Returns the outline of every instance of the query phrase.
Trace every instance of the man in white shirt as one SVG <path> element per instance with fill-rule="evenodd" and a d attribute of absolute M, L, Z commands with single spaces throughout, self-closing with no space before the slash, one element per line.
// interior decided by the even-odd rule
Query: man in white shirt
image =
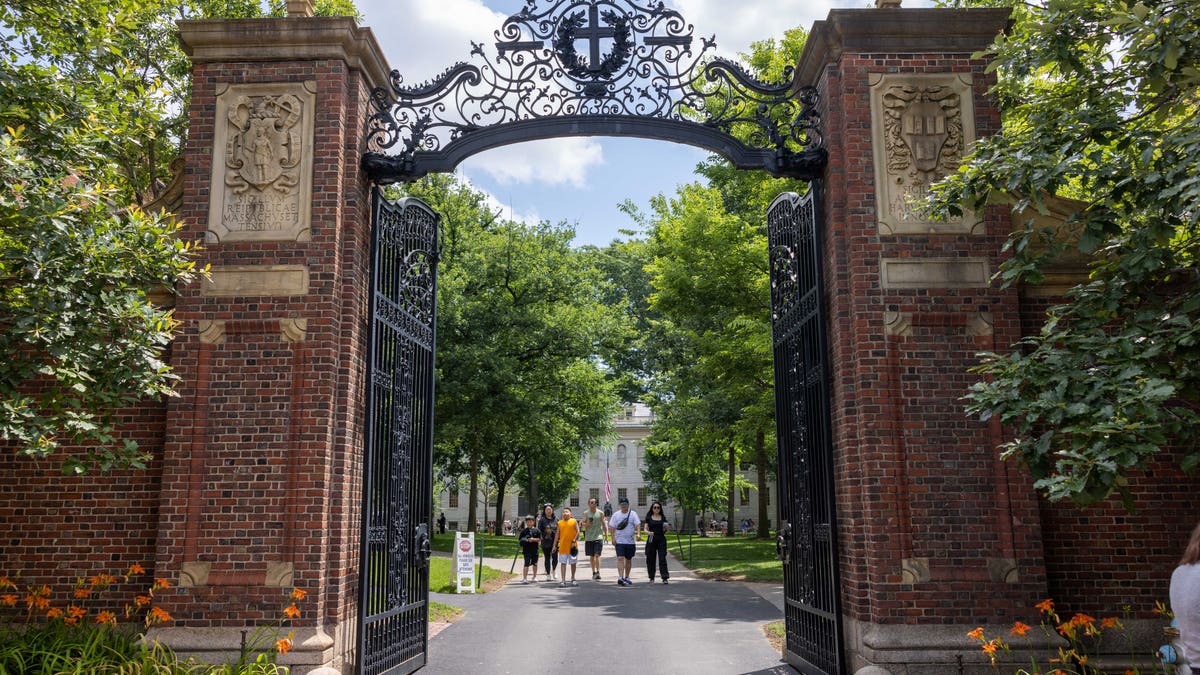
<path fill-rule="evenodd" d="M 639 532 L 640 521 L 638 514 L 630 509 L 628 498 L 620 498 L 619 503 L 620 510 L 609 519 L 609 529 L 612 534 L 617 558 L 618 586 L 629 586 L 633 584 L 629 578 L 633 558 L 636 552 L 636 543 L 640 538 Z"/>

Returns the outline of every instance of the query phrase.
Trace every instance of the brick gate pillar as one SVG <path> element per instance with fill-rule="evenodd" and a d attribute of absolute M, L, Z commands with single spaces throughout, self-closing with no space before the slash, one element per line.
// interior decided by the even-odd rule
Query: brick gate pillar
<path fill-rule="evenodd" d="M 800 65 L 800 78 L 820 88 L 830 163 L 825 179 L 824 201 L 830 344 L 844 613 L 851 672 L 934 675 L 957 673 L 956 656 L 980 665 L 979 647 L 964 635 L 976 625 L 1007 622 L 1045 597 L 1047 583 L 1036 497 L 1028 479 L 1014 465 L 997 461 L 998 428 L 966 417 L 961 398 L 975 377 L 965 372 L 981 350 L 1005 350 L 1020 338 L 1017 294 L 991 285 L 1011 222 L 1002 209 L 970 214 L 953 222 L 929 222 L 911 205 L 932 183 L 952 169 L 976 139 L 999 131 L 999 112 L 987 96 L 986 60 L 971 58 L 1006 27 L 1007 10 L 881 9 L 835 10 L 812 31 Z"/>
<path fill-rule="evenodd" d="M 179 35 L 194 64 L 182 211 L 187 236 L 205 241 L 202 261 L 212 265 L 209 279 L 182 290 L 175 309 L 183 331 L 173 348 L 173 365 L 181 379 L 180 396 L 171 403 L 166 437 L 155 574 L 175 583 L 165 606 L 177 621 L 156 636 L 183 652 L 216 659 L 237 651 L 244 629 L 276 622 L 294 587 L 308 592 L 295 623 L 296 649 L 281 660 L 300 674 L 324 667 L 341 670 L 349 660 L 355 633 L 359 512 L 361 410 L 369 249 L 368 186 L 359 166 L 369 90 L 385 82 L 387 68 L 372 34 L 349 19 L 299 18 L 182 22 Z"/>

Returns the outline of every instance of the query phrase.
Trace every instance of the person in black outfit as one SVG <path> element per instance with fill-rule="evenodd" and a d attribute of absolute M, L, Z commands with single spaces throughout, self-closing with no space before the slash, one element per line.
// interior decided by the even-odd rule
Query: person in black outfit
<path fill-rule="evenodd" d="M 447 521 L 444 512 L 441 512 L 437 520 L 438 530 L 439 534 L 445 534 Z"/>
<path fill-rule="evenodd" d="M 553 505 L 548 503 L 544 505 L 542 514 L 537 523 L 538 528 L 541 534 L 541 546 L 543 555 L 545 559 L 545 570 L 548 581 L 553 581 L 558 562 L 557 555 L 557 533 L 558 527 Z"/>
<path fill-rule="evenodd" d="M 522 584 L 529 583 L 528 576 L 532 571 L 532 582 L 537 583 L 537 576 L 538 550 L 541 539 L 541 533 L 535 525 L 535 516 L 530 514 L 524 517 L 524 525 L 519 532 L 519 540 L 524 557 L 524 564 Z"/>
<path fill-rule="evenodd" d="M 663 513 L 661 502 L 653 501 L 650 506 L 648 514 L 642 524 L 643 531 L 647 534 L 645 552 L 650 582 L 654 581 L 657 566 L 660 572 L 663 584 L 668 584 L 669 574 L 667 563 L 667 540 L 666 533 L 669 528 L 669 524 Z"/>

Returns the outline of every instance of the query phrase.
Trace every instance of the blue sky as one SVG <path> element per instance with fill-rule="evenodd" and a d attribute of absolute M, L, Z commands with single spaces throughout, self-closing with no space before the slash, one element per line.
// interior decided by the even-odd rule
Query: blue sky
<path fill-rule="evenodd" d="M 567 138 L 508 146 L 482 153 L 465 161 L 458 171 L 492 198 L 493 207 L 518 220 L 566 221 L 577 226 L 576 244 L 606 244 L 634 224 L 616 206 L 628 198 L 644 209 L 652 195 L 673 192 L 676 185 L 693 180 L 693 167 L 708 154 L 704 150 L 665 142 L 623 138 Z M 521 10 L 525 0 L 357 0 L 358 5 L 383 48 L 391 67 L 400 70 L 407 83 L 421 83 L 456 62 L 469 60 L 470 41 L 483 42 L 492 53 L 493 33 L 507 16 Z M 815 20 L 824 19 L 832 7 L 868 7 L 871 0 L 667 0 L 666 4 L 695 26 L 697 35 L 716 35 L 720 55 L 731 57 L 748 50 L 751 41 L 781 36 L 783 31 L 799 25 L 809 29 Z"/>

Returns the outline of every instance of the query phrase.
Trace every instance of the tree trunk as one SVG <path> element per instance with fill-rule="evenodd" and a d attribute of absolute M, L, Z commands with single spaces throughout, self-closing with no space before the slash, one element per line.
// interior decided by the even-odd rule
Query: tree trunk
<path fill-rule="evenodd" d="M 472 451 L 470 459 L 470 481 L 468 497 L 469 501 L 467 524 L 467 532 L 477 532 L 476 522 L 478 517 L 477 504 L 479 470 L 479 458 L 476 452 Z"/>
<path fill-rule="evenodd" d="M 530 503 L 530 512 L 540 515 L 541 511 L 539 507 L 538 490 L 538 484 L 535 471 L 535 467 L 531 455 L 527 460 L 527 467 L 529 478 L 529 482 L 527 495 Z"/>
<path fill-rule="evenodd" d="M 736 484 L 737 456 L 736 445 L 731 444 L 729 450 L 729 457 L 728 478 L 729 482 L 726 521 L 725 536 L 730 537 L 734 536 L 735 532 L 735 528 L 734 523 L 736 506 L 735 501 L 738 491 Z"/>
<path fill-rule="evenodd" d="M 756 455 L 758 494 L 758 512 L 757 537 L 761 539 L 770 539 L 769 516 L 768 504 L 769 500 L 769 486 L 767 480 L 767 454 L 765 446 L 765 430 L 759 429 L 756 435 Z"/>
<path fill-rule="evenodd" d="M 503 516 L 504 500 L 506 489 L 506 484 L 501 484 L 497 480 L 497 497 L 494 522 L 495 524 L 495 534 L 503 534 Z"/>

